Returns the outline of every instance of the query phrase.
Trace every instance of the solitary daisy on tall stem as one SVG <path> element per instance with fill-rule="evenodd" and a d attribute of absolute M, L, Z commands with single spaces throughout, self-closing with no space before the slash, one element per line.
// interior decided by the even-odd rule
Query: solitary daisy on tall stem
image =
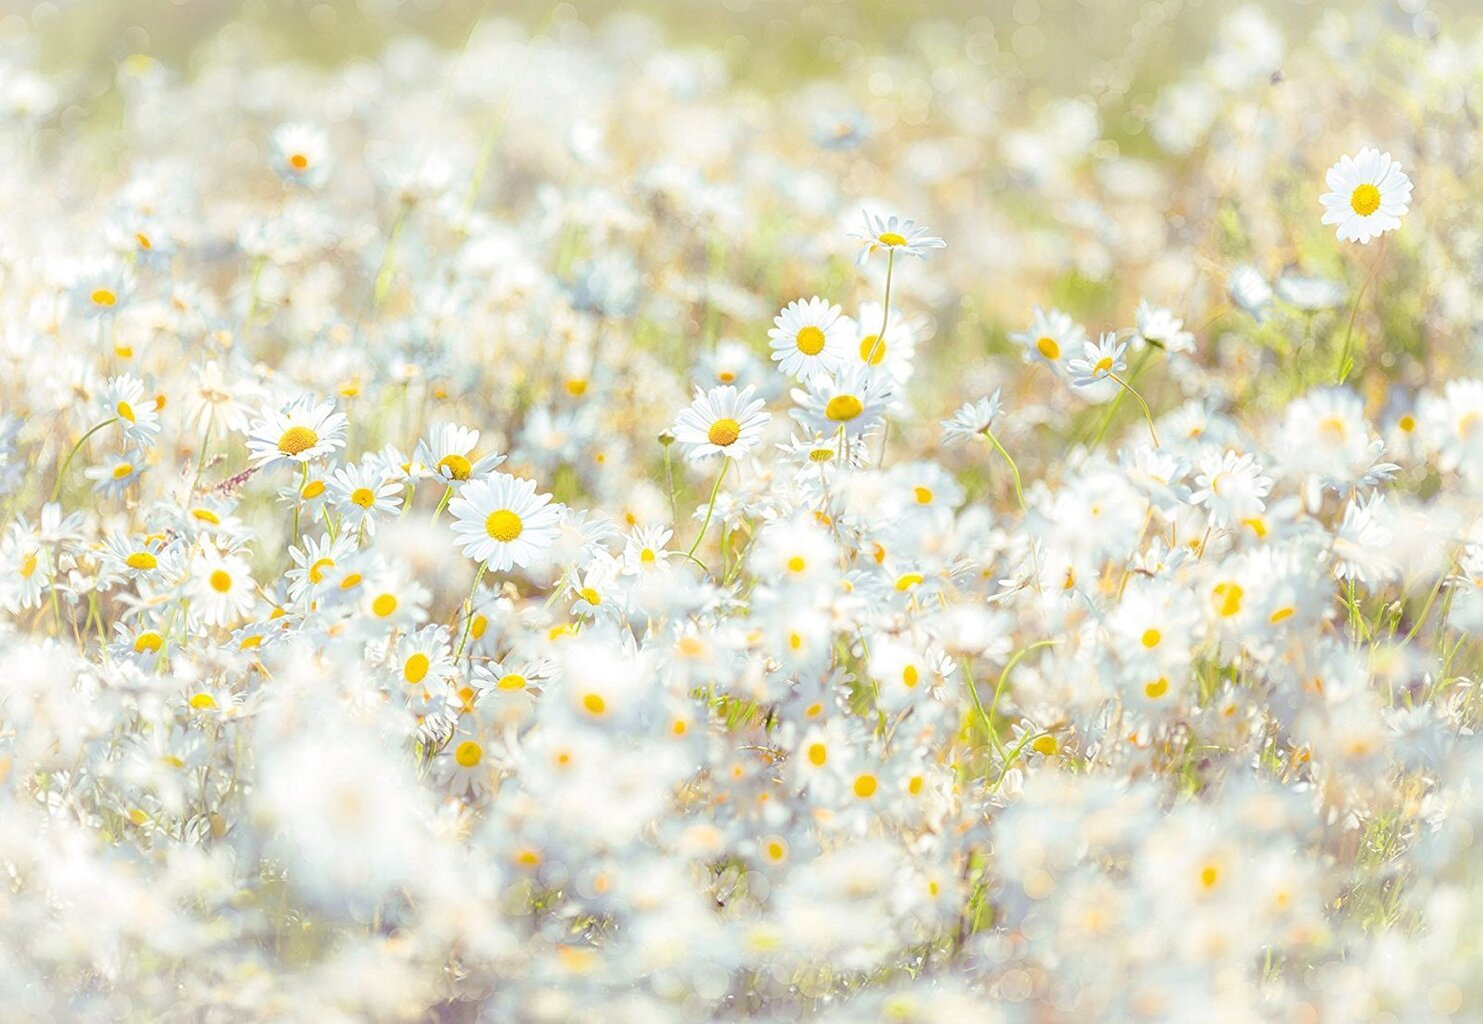
<path fill-rule="evenodd" d="M 1366 147 L 1353 157 L 1346 155 L 1327 172 L 1326 181 L 1330 190 L 1319 198 L 1325 209 L 1321 223 L 1337 225 L 1337 236 L 1340 241 L 1357 241 L 1364 244 L 1384 233 L 1399 227 L 1401 217 L 1408 211 L 1412 188 L 1410 180 L 1390 154 Z"/>

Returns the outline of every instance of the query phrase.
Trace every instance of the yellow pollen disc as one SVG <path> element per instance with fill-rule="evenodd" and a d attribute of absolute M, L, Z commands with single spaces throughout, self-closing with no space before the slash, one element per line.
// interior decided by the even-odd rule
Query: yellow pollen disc
<path fill-rule="evenodd" d="M 649 548 L 643 548 L 640 553 L 640 561 L 645 564 L 653 564 L 656 560 L 657 556 L 653 550 Z"/>
<path fill-rule="evenodd" d="M 1147 648 L 1151 649 L 1157 646 L 1161 642 L 1162 636 L 1159 630 L 1150 628 L 1143 633 L 1141 639 L 1142 644 Z"/>
<path fill-rule="evenodd" d="M 116 407 L 116 412 L 120 418 L 130 423 L 134 423 L 136 420 L 135 414 L 130 404 L 124 401 L 120 401 Z"/>
<path fill-rule="evenodd" d="M 1169 685 L 1168 680 L 1161 676 L 1160 678 L 1146 683 L 1144 689 L 1147 696 L 1151 699 L 1157 699 L 1161 697 L 1168 691 Z"/>
<path fill-rule="evenodd" d="M 1356 187 L 1351 196 L 1351 206 L 1355 213 L 1361 216 L 1368 216 L 1374 213 L 1379 207 L 1381 203 L 1381 193 L 1375 185 L 1370 183 L 1363 183 Z"/>
<path fill-rule="evenodd" d="M 350 496 L 350 500 L 356 505 L 362 508 L 369 508 L 375 503 L 375 493 L 369 488 L 362 487 L 354 490 Z"/>
<path fill-rule="evenodd" d="M 908 783 L 908 791 L 911 795 L 915 796 L 920 794 L 924 787 L 924 779 L 920 776 L 913 776 Z"/>
<path fill-rule="evenodd" d="M 150 570 L 157 567 L 157 558 L 151 553 L 144 551 L 130 553 L 124 561 L 129 567 L 138 570 Z"/>
<path fill-rule="evenodd" d="M 686 635 L 680 638 L 676 644 L 677 651 L 681 654 L 688 657 L 698 657 L 703 655 L 708 651 L 706 646 L 698 637 Z"/>
<path fill-rule="evenodd" d="M 1250 529 L 1256 537 L 1260 539 L 1266 537 L 1269 531 L 1265 521 L 1259 517 L 1253 517 L 1241 520 L 1242 524 Z"/>
<path fill-rule="evenodd" d="M 853 784 L 853 790 L 856 796 L 862 799 L 868 799 L 876 793 L 878 786 L 877 779 L 873 775 L 863 774 L 856 778 Z"/>
<path fill-rule="evenodd" d="M 456 748 L 454 755 L 456 761 L 461 767 L 470 768 L 477 766 L 482 761 L 482 747 L 477 743 L 470 740 L 462 741 Z"/>
<path fill-rule="evenodd" d="M 148 251 L 153 249 L 152 242 L 148 236 L 142 232 L 135 235 L 135 239 L 140 248 Z"/>
<path fill-rule="evenodd" d="M 1049 734 L 1045 734 L 1036 738 L 1031 744 L 1031 748 L 1038 753 L 1048 756 L 1052 756 L 1059 752 L 1059 744 L 1055 737 Z"/>
<path fill-rule="evenodd" d="M 684 735 L 688 730 L 689 726 L 684 720 L 676 719 L 672 724 L 671 729 L 672 733 L 677 736 Z"/>
<path fill-rule="evenodd" d="M 296 456 L 312 448 L 319 443 L 319 438 L 315 431 L 305 426 L 294 426 L 287 429 L 280 438 L 277 447 L 282 454 L 290 456 Z"/>
<path fill-rule="evenodd" d="M 788 571 L 795 573 L 802 573 L 806 568 L 806 561 L 800 556 L 794 556 L 789 558 L 786 564 Z"/>
<path fill-rule="evenodd" d="M 426 654 L 418 652 L 408 657 L 404 663 L 403 674 L 406 681 L 410 684 L 420 683 L 427 675 L 430 665 L 430 660 Z"/>
<path fill-rule="evenodd" d="M 216 709 L 217 703 L 209 693 L 197 693 L 190 697 L 189 704 L 193 709 L 200 710 Z"/>
<path fill-rule="evenodd" d="M 887 347 L 884 341 L 879 339 L 878 335 L 873 334 L 865 337 L 861 341 L 859 354 L 861 359 L 873 366 L 878 365 L 883 361 L 886 355 Z"/>
<path fill-rule="evenodd" d="M 722 370 L 717 372 L 716 377 L 719 384 L 732 384 L 737 378 L 736 372 L 728 370 Z"/>
<path fill-rule="evenodd" d="M 1271 613 L 1268 621 L 1273 624 L 1277 624 L 1286 620 L 1295 614 L 1295 609 L 1289 606 L 1278 609 Z"/>
<path fill-rule="evenodd" d="M 133 472 L 134 468 L 132 464 L 126 463 L 119 463 L 113 468 L 112 475 L 115 480 L 121 480 L 127 477 Z"/>
<path fill-rule="evenodd" d="M 384 618 L 394 613 L 398 606 L 398 602 L 394 594 L 384 593 L 375 598 L 371 605 L 371 610 L 376 616 Z"/>
<path fill-rule="evenodd" d="M 825 463 L 836 457 L 836 453 L 833 449 L 825 448 L 817 448 L 809 452 L 809 460 L 818 463 Z"/>
<path fill-rule="evenodd" d="M 785 843 L 780 839 L 775 838 L 768 840 L 765 844 L 764 849 L 767 859 L 776 862 L 784 860 L 787 854 L 787 848 Z"/>
<path fill-rule="evenodd" d="M 827 747 L 822 743 L 815 743 L 810 745 L 807 749 L 807 757 L 810 763 L 816 766 L 821 766 L 825 764 L 827 760 Z"/>
<path fill-rule="evenodd" d="M 878 235 L 878 240 L 881 245 L 891 247 L 907 245 L 907 240 L 903 235 L 893 232 L 886 232 Z"/>
<path fill-rule="evenodd" d="M 796 652 L 802 649 L 803 643 L 803 639 L 801 635 L 795 632 L 791 632 L 788 637 L 789 648 Z"/>
<path fill-rule="evenodd" d="M 896 579 L 895 588 L 898 592 L 904 592 L 920 584 L 924 581 L 923 575 L 918 573 L 907 573 Z"/>
<path fill-rule="evenodd" d="M 288 164 L 293 170 L 302 172 L 308 168 L 310 162 L 307 156 L 301 153 L 293 153 L 288 158 Z"/>
<path fill-rule="evenodd" d="M 1400 417 L 1398 425 L 1401 430 L 1408 433 L 1414 431 L 1416 424 L 1415 418 L 1408 414 Z"/>
<path fill-rule="evenodd" d="M 863 411 L 863 403 L 855 395 L 839 395 L 830 399 L 825 408 L 825 414 L 828 419 L 837 422 L 847 422 L 859 416 Z"/>
<path fill-rule="evenodd" d="M 726 447 L 737 441 L 741 432 L 740 424 L 734 419 L 730 418 L 720 418 L 710 426 L 707 436 L 710 443 L 719 447 Z"/>
<path fill-rule="evenodd" d="M 913 688 L 919 683 L 919 671 L 915 665 L 907 665 L 903 670 L 902 675 L 902 679 L 905 686 L 909 688 Z"/>
<path fill-rule="evenodd" d="M 1060 347 L 1056 340 L 1048 336 L 1042 336 L 1036 340 L 1036 349 L 1043 357 L 1049 360 L 1054 360 L 1059 359 L 1061 352 Z"/>
<path fill-rule="evenodd" d="M 1200 881 L 1202 886 L 1207 889 L 1213 888 L 1218 883 L 1220 875 L 1219 870 L 1215 865 L 1207 865 L 1201 870 Z"/>
<path fill-rule="evenodd" d="M 914 490 L 914 495 L 917 502 L 924 505 L 929 504 L 933 501 L 934 495 L 930 488 L 918 486 Z"/>
<path fill-rule="evenodd" d="M 592 606 L 597 606 L 601 604 L 601 596 L 594 588 L 588 587 L 584 587 L 578 592 L 582 599 Z"/>
<path fill-rule="evenodd" d="M 527 680 L 523 675 L 512 673 L 501 677 L 497 684 L 498 688 L 504 690 L 522 690 L 526 688 Z"/>
<path fill-rule="evenodd" d="M 461 454 L 451 454 L 443 457 L 436 466 L 440 473 L 455 480 L 465 481 L 470 478 L 472 471 L 472 465 L 470 460 Z"/>
<path fill-rule="evenodd" d="M 1113 364 L 1112 358 L 1108 356 L 1103 356 L 1094 366 L 1092 371 L 1096 374 L 1102 374 L 1111 371 Z"/>
<path fill-rule="evenodd" d="M 218 592 L 225 593 L 229 591 L 232 587 L 232 579 L 229 573 L 219 569 L 212 572 L 209 578 L 209 583 L 212 588 Z"/>
<path fill-rule="evenodd" d="M 133 649 L 136 653 L 151 652 L 156 652 L 160 650 L 163 644 L 163 639 L 158 633 L 150 631 L 142 633 L 136 638 L 133 644 Z"/>
<path fill-rule="evenodd" d="M 325 569 L 334 567 L 335 563 L 332 559 L 326 558 L 321 558 L 312 564 L 309 568 L 307 574 L 310 581 L 317 584 L 323 581 Z"/>
<path fill-rule="evenodd" d="M 493 512 L 486 519 L 486 532 L 490 538 L 503 543 L 512 542 L 520 536 L 523 530 L 523 524 L 520 516 L 508 509 L 501 509 Z"/>
<path fill-rule="evenodd" d="M 600 695 L 593 693 L 587 693 L 582 699 L 582 707 L 589 713 L 593 715 L 601 715 L 605 713 L 606 707 L 604 699 Z"/>
<path fill-rule="evenodd" d="M 1214 589 L 1214 594 L 1217 612 L 1223 617 L 1231 617 L 1239 613 L 1244 593 L 1243 588 L 1233 582 L 1225 582 L 1217 585 Z"/>
<path fill-rule="evenodd" d="M 809 324 L 799 330 L 795 339 L 797 349 L 805 355 L 812 356 L 817 355 L 825 348 L 826 336 L 820 328 Z"/>
<path fill-rule="evenodd" d="M 90 298 L 93 303 L 98 306 L 107 308 L 116 305 L 117 301 L 117 296 L 112 290 L 105 288 L 98 288 L 91 293 Z"/>
<path fill-rule="evenodd" d="M 324 493 L 326 486 L 322 480 L 311 480 L 302 487 L 300 495 L 303 500 L 312 500 L 318 497 Z"/>
<path fill-rule="evenodd" d="M 357 586 L 362 582 L 363 578 L 362 574 L 356 573 L 350 573 L 340 582 L 340 590 L 345 591 L 350 590 Z"/>
<path fill-rule="evenodd" d="M 578 378 L 567 380 L 564 385 L 565 390 L 574 397 L 579 397 L 583 395 L 587 389 L 588 385 L 588 380 Z"/>
<path fill-rule="evenodd" d="M 133 357 L 133 350 L 131 346 L 115 345 L 115 352 L 118 357 L 123 359 L 127 359 Z"/>
<path fill-rule="evenodd" d="M 473 618 L 470 631 L 473 639 L 478 640 L 484 635 L 488 625 L 488 619 L 480 613 Z"/>

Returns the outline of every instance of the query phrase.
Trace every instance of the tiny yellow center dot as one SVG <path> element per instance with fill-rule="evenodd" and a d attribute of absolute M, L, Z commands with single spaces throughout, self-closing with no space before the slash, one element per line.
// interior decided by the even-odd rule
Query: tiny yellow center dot
<path fill-rule="evenodd" d="M 426 676 L 430 667 L 430 660 L 426 654 L 418 652 L 408 657 L 404 664 L 403 674 L 406 681 L 410 684 L 420 683 Z"/>
<path fill-rule="evenodd" d="M 719 418 L 710 426 L 707 436 L 710 443 L 719 447 L 726 447 L 736 442 L 740 436 L 741 430 L 740 424 L 733 418 Z"/>
<path fill-rule="evenodd" d="M 126 564 L 131 568 L 138 570 L 150 570 L 156 568 L 158 563 L 155 555 L 146 551 L 138 551 L 128 555 L 125 560 Z"/>
<path fill-rule="evenodd" d="M 1093 368 L 1093 372 L 1098 375 L 1110 372 L 1113 366 L 1113 359 L 1109 356 L 1104 356 L 1097 362 Z"/>
<path fill-rule="evenodd" d="M 579 594 L 581 598 L 594 607 L 601 604 L 601 597 L 595 589 L 590 587 L 585 587 L 580 590 Z"/>
<path fill-rule="evenodd" d="M 108 288 L 98 288 L 91 293 L 90 298 L 95 305 L 106 308 L 110 308 L 117 304 L 117 294 Z"/>
<path fill-rule="evenodd" d="M 219 569 L 212 572 L 209 578 L 209 583 L 212 588 L 218 592 L 225 593 L 231 589 L 232 585 L 232 579 L 229 573 L 223 570 Z"/>
<path fill-rule="evenodd" d="M 217 703 L 211 695 L 203 692 L 195 694 L 189 699 L 189 703 L 192 708 L 196 710 L 208 710 L 217 708 Z"/>
<path fill-rule="evenodd" d="M 914 495 L 917 502 L 924 505 L 929 504 L 933 501 L 934 495 L 932 491 L 926 487 L 919 486 L 914 488 Z"/>
<path fill-rule="evenodd" d="M 437 464 L 437 468 L 441 474 L 454 480 L 465 481 L 470 478 L 472 471 L 472 465 L 469 459 L 459 454 L 450 454 L 442 458 Z"/>
<path fill-rule="evenodd" d="M 1381 203 L 1381 193 L 1375 185 L 1370 183 L 1363 183 L 1355 188 L 1351 197 L 1351 206 L 1355 213 L 1361 216 L 1368 216 L 1374 213 L 1379 207 Z"/>
<path fill-rule="evenodd" d="M 877 780 L 873 775 L 863 774 L 854 779 L 853 790 L 856 796 L 863 799 L 868 799 L 876 793 L 878 786 Z"/>
<path fill-rule="evenodd" d="M 907 245 L 907 240 L 903 235 L 893 232 L 884 232 L 878 236 L 878 240 L 881 245 L 893 247 Z"/>
<path fill-rule="evenodd" d="M 310 565 L 307 574 L 310 581 L 317 584 L 323 581 L 325 569 L 334 567 L 335 563 L 332 559 L 326 558 L 321 558 Z"/>
<path fill-rule="evenodd" d="M 520 674 L 512 673 L 501 677 L 497 684 L 498 688 L 504 690 L 521 690 L 525 689 L 527 682 L 526 678 Z"/>
<path fill-rule="evenodd" d="M 508 509 L 500 509 L 491 513 L 486 520 L 486 531 L 489 537 L 499 542 L 506 543 L 512 542 L 520 536 L 523 530 L 523 524 L 519 515 Z"/>
<path fill-rule="evenodd" d="M 1061 350 L 1059 345 L 1055 339 L 1048 336 L 1040 336 L 1036 342 L 1036 349 L 1043 357 L 1049 360 L 1055 360 L 1059 358 L 1061 354 Z"/>
<path fill-rule="evenodd" d="M 398 602 L 394 594 L 384 593 L 375 598 L 371 605 L 372 613 L 379 617 L 385 618 L 394 613 L 398 606 Z"/>
<path fill-rule="evenodd" d="M 133 424 L 136 420 L 135 414 L 130 404 L 125 401 L 121 401 L 117 404 L 116 411 L 118 416 L 122 419 Z"/>
<path fill-rule="evenodd" d="M 1160 630 L 1149 628 L 1142 634 L 1141 641 L 1144 647 L 1151 649 L 1157 646 L 1161 642 L 1162 636 Z"/>
<path fill-rule="evenodd" d="M 847 422 L 856 418 L 863 412 L 863 404 L 855 395 L 837 395 L 830 399 L 825 408 L 825 414 L 828 419 L 837 422 Z"/>
<path fill-rule="evenodd" d="M 1408 433 L 1414 431 L 1416 424 L 1415 418 L 1408 414 L 1399 418 L 1398 425 L 1401 430 Z"/>
<path fill-rule="evenodd" d="M 821 766 L 827 762 L 827 749 L 823 743 L 812 743 L 807 750 L 807 756 L 809 761 L 816 766 Z"/>
<path fill-rule="evenodd" d="M 606 707 L 604 699 L 600 695 L 593 693 L 587 693 L 582 699 L 582 706 L 589 714 L 596 715 L 601 715 L 605 713 Z"/>
<path fill-rule="evenodd" d="M 887 350 L 886 343 L 874 334 L 865 336 L 861 341 L 859 353 L 862 360 L 873 366 L 878 365 L 884 360 Z"/>
<path fill-rule="evenodd" d="M 305 426 L 294 426 L 287 429 L 280 438 L 277 447 L 282 454 L 290 456 L 296 456 L 312 448 L 319 443 L 319 438 L 315 431 Z"/>
<path fill-rule="evenodd" d="M 1228 582 L 1217 585 L 1214 589 L 1215 604 L 1217 612 L 1223 617 L 1229 618 L 1239 613 L 1244 593 L 1243 588 L 1233 582 Z"/>
<path fill-rule="evenodd" d="M 454 756 L 456 761 L 461 767 L 468 768 L 476 767 L 482 761 L 482 747 L 477 743 L 470 740 L 465 740 L 456 747 Z"/>
<path fill-rule="evenodd" d="M 811 356 L 818 355 L 825 347 L 826 337 L 823 331 L 816 326 L 808 325 L 799 330 L 795 339 L 797 349 L 805 355 Z"/>
<path fill-rule="evenodd" d="M 1054 756 L 1059 750 L 1059 743 L 1053 735 L 1045 734 L 1036 738 L 1031 744 L 1032 749 L 1041 754 L 1047 756 Z"/>
<path fill-rule="evenodd" d="M 293 170 L 302 172 L 308 168 L 310 162 L 307 156 L 302 153 L 293 153 L 288 158 L 288 164 Z"/>
<path fill-rule="evenodd" d="M 356 505 L 362 508 L 369 508 L 375 503 L 375 493 L 369 488 L 362 487 L 354 490 L 350 496 L 350 500 Z"/>
<path fill-rule="evenodd" d="M 145 234 L 141 232 L 135 234 L 135 239 L 140 248 L 147 251 L 152 250 L 153 247 L 151 239 Z"/>
<path fill-rule="evenodd" d="M 151 652 L 156 652 L 160 650 L 163 644 L 163 638 L 157 632 L 150 631 L 139 634 L 133 644 L 133 649 L 136 653 Z"/>
<path fill-rule="evenodd" d="M 326 487 L 325 483 L 321 480 L 310 480 L 301 490 L 300 495 L 303 500 L 312 500 L 319 497 L 325 491 Z"/>
<path fill-rule="evenodd" d="M 121 480 L 127 477 L 133 472 L 134 468 L 132 464 L 124 462 L 116 464 L 111 474 L 115 480 Z"/>
<path fill-rule="evenodd" d="M 1145 684 L 1144 690 L 1146 695 L 1151 699 L 1157 699 L 1161 697 L 1168 691 L 1169 683 L 1166 678 L 1161 677 Z"/>
<path fill-rule="evenodd" d="M 795 573 L 802 573 L 806 568 L 806 560 L 800 556 L 794 556 L 789 558 L 786 564 L 789 571 Z"/>
<path fill-rule="evenodd" d="M 818 448 L 810 451 L 809 456 L 810 461 L 818 463 L 826 463 L 835 457 L 837 453 L 833 449 L 825 448 Z"/>

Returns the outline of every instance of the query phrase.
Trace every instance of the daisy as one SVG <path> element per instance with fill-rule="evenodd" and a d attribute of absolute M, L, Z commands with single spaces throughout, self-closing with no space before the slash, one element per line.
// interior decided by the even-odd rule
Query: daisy
<path fill-rule="evenodd" d="M 84 470 L 84 476 L 94 481 L 94 491 L 107 497 L 120 497 L 142 474 L 146 468 L 143 452 L 135 449 L 107 457 L 99 465 L 91 466 Z"/>
<path fill-rule="evenodd" d="M 281 409 L 265 408 L 260 419 L 253 423 L 247 441 L 248 450 L 258 468 L 274 466 L 281 462 L 307 463 L 346 445 L 345 432 L 349 422 L 344 414 L 334 412 L 333 401 L 317 403 L 305 397 Z"/>
<path fill-rule="evenodd" d="M 424 472 L 456 485 L 486 474 L 505 461 L 505 456 L 497 454 L 477 455 L 475 451 L 480 438 L 480 431 L 447 422 L 434 425 L 425 441 L 420 441 L 416 450 L 415 463 L 425 468 Z"/>
<path fill-rule="evenodd" d="M 1192 353 L 1196 345 L 1193 334 L 1183 329 L 1183 320 L 1175 317 L 1170 310 L 1150 305 L 1147 300 L 1143 298 L 1136 309 L 1137 336 L 1143 343 L 1162 348 L 1171 353 Z"/>
<path fill-rule="evenodd" d="M 124 264 L 108 262 L 95 265 L 83 270 L 73 282 L 71 289 L 71 297 L 74 306 L 80 314 L 89 319 L 112 317 L 122 310 L 129 302 L 133 289 L 133 278 Z"/>
<path fill-rule="evenodd" d="M 1260 323 L 1265 322 L 1270 313 L 1273 297 L 1273 289 L 1258 269 L 1250 264 L 1242 263 L 1232 270 L 1228 284 L 1229 293 L 1235 305 L 1249 314 Z"/>
<path fill-rule="evenodd" d="M 943 239 L 930 235 L 926 227 L 916 227 L 914 220 L 898 218 L 895 214 L 883 219 L 863 210 L 864 231 L 860 233 L 851 233 L 851 237 L 861 239 L 862 246 L 856 260 L 857 266 L 863 264 L 870 255 L 883 251 L 894 256 L 897 252 L 920 257 L 924 256 L 927 250 L 945 248 L 947 244 Z"/>
<path fill-rule="evenodd" d="M 1086 342 L 1086 331 L 1074 322 L 1070 316 L 1056 309 L 1052 309 L 1047 313 L 1038 306 L 1034 310 L 1030 327 L 1024 331 L 1010 333 L 1009 338 L 1023 347 L 1026 362 L 1042 362 L 1054 369 L 1061 369 L 1066 353 Z"/>
<path fill-rule="evenodd" d="M 470 481 L 447 506 L 455 520 L 452 527 L 465 554 L 476 561 L 485 562 L 491 571 L 507 571 L 513 567 L 529 565 L 558 538 L 563 506 L 552 503 L 550 494 L 537 494 L 535 482 L 493 472 L 489 477 Z"/>
<path fill-rule="evenodd" d="M 1084 342 L 1084 357 L 1069 360 L 1067 364 L 1071 385 L 1078 387 L 1085 387 L 1105 381 L 1126 369 L 1125 355 L 1128 342 L 1119 342 L 1114 332 L 1104 332 L 1097 343 Z"/>
<path fill-rule="evenodd" d="M 221 552 L 207 540 L 193 562 L 190 589 L 192 608 L 206 625 L 227 626 L 247 615 L 252 610 L 254 583 L 245 560 L 234 554 Z"/>
<path fill-rule="evenodd" d="M 792 397 L 799 407 L 791 414 L 806 427 L 830 437 L 836 436 L 842 431 L 847 438 L 855 438 L 880 421 L 894 396 L 890 379 L 873 376 L 866 370 L 856 370 L 837 375 L 818 375 L 810 379 L 805 389 L 792 389 Z"/>
<path fill-rule="evenodd" d="M 773 360 L 779 362 L 781 371 L 802 380 L 820 371 L 831 371 L 843 367 L 847 359 L 850 333 L 848 322 L 842 318 L 840 307 L 816 296 L 808 300 L 794 300 L 773 319 L 775 326 L 768 331 Z"/>
<path fill-rule="evenodd" d="M 974 402 L 964 404 L 952 419 L 941 422 L 945 443 L 962 443 L 982 435 L 991 430 L 1001 412 L 1000 391 L 996 390 L 992 396 L 981 398 Z"/>
<path fill-rule="evenodd" d="M 1357 241 L 1364 244 L 1384 233 L 1399 227 L 1400 218 L 1408 211 L 1412 188 L 1410 180 L 1388 153 L 1365 147 L 1356 157 L 1345 156 L 1327 172 L 1326 181 L 1330 190 L 1319 198 L 1325 210 L 1321 223 L 1338 225 L 1337 236 L 1340 241 Z"/>
<path fill-rule="evenodd" d="M 688 448 L 688 458 L 698 461 L 719 454 L 734 459 L 741 459 L 756 446 L 771 419 L 771 414 L 765 411 L 763 400 L 753 398 L 754 388 L 750 385 L 739 391 L 728 384 L 703 392 L 698 386 L 691 406 L 680 413 L 674 428 L 675 439 Z"/>
<path fill-rule="evenodd" d="M 1261 467 L 1252 453 L 1218 452 L 1211 451 L 1200 462 L 1196 483 L 1197 490 L 1191 495 L 1191 503 L 1206 507 L 1213 525 L 1232 526 L 1259 515 L 1265 508 L 1264 499 L 1273 487 L 1273 478 L 1263 475 Z"/>
<path fill-rule="evenodd" d="M 138 445 L 146 445 L 152 442 L 161 427 L 154 399 L 144 399 L 144 384 L 138 378 L 126 374 L 108 380 L 98 399 L 105 415 L 116 418 L 122 427 L 127 442 Z"/>
<path fill-rule="evenodd" d="M 372 455 L 353 465 L 339 469 L 332 473 L 327 484 L 329 499 L 342 514 L 342 529 L 349 531 L 363 529 L 367 536 L 374 535 L 378 515 L 394 516 L 400 509 L 402 485 L 398 480 L 388 477 L 378 458 Z"/>
<path fill-rule="evenodd" d="M 270 141 L 271 160 L 275 171 L 285 183 L 307 188 L 318 188 L 326 181 L 331 167 L 329 145 L 325 133 L 316 126 L 300 123 L 289 123 L 281 126 L 274 132 Z"/>

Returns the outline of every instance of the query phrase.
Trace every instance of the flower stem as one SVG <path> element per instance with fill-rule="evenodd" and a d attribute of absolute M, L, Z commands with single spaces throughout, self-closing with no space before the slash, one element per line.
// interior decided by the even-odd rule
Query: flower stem
<path fill-rule="evenodd" d="M 867 367 L 873 366 L 877 352 L 884 343 L 884 339 L 889 319 L 889 308 L 893 273 L 895 248 L 888 250 L 888 258 L 881 326 L 865 359 Z"/>
<path fill-rule="evenodd" d="M 1379 248 L 1370 270 L 1354 300 L 1349 318 L 1337 376 L 1337 383 L 1341 385 L 1345 382 L 1353 367 L 1352 341 L 1354 328 L 1360 303 L 1374 278 L 1385 256 L 1387 239 L 1382 237 Z"/>
<path fill-rule="evenodd" d="M 464 624 L 458 646 L 454 656 L 455 663 L 461 655 L 467 643 L 470 634 L 473 617 L 474 599 L 487 568 L 487 562 L 481 562 L 475 576 L 469 597 L 466 602 Z"/>
<path fill-rule="evenodd" d="M 1023 494 L 1021 476 L 1014 459 L 1010 455 L 998 440 L 990 428 L 986 426 L 982 432 L 998 453 L 1005 461 L 1011 470 L 1016 496 L 1022 512 L 1028 513 L 1028 507 Z"/>
<path fill-rule="evenodd" d="M 75 444 L 69 452 L 57 474 L 49 500 L 54 502 L 58 497 L 66 472 L 77 453 L 86 441 L 94 434 L 117 421 L 117 417 L 113 417 L 100 423 L 88 430 Z"/>
<path fill-rule="evenodd" d="M 705 535 L 711 521 L 720 487 L 730 465 L 730 459 L 723 456 L 722 467 L 718 474 L 709 499 L 706 515 L 699 533 L 686 553 L 686 557 L 694 560 L 694 554 Z"/>
<path fill-rule="evenodd" d="M 1133 396 L 1139 403 L 1146 419 L 1155 448 L 1159 448 L 1160 444 L 1150 409 L 1147 403 L 1135 388 L 1115 372 L 1108 375 L 1121 386 L 1125 391 Z"/>

